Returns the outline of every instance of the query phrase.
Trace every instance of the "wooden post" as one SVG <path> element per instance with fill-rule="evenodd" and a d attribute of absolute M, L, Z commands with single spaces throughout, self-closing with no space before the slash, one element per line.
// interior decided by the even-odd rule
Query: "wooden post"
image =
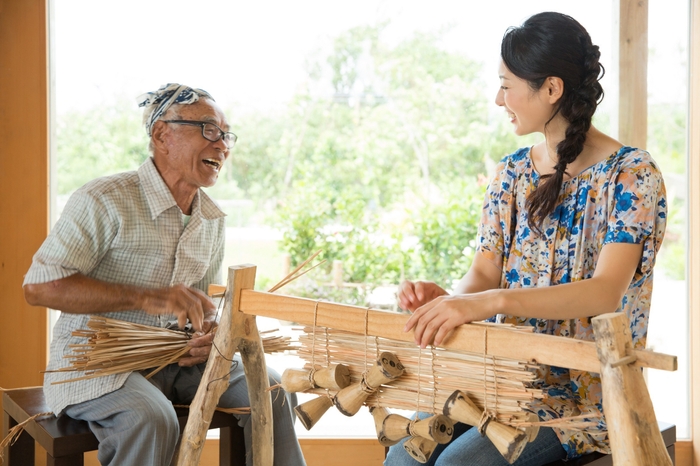
<path fill-rule="evenodd" d="M 272 406 L 266 367 L 261 340 L 254 316 L 243 314 L 239 309 L 241 290 L 254 288 L 256 266 L 242 265 L 229 268 L 228 283 L 225 299 L 225 306 L 203 377 L 191 406 L 188 420 L 183 433 L 177 464 L 181 466 L 198 465 L 206 436 L 206 432 L 220 397 L 227 388 L 232 359 L 236 349 L 240 351 L 246 376 L 251 409 L 253 436 L 252 451 L 255 466 L 271 466 L 273 462 Z"/>
<path fill-rule="evenodd" d="M 647 74 L 648 52 L 648 18 L 649 0 L 613 0 L 613 58 L 612 75 L 618 74 L 607 94 L 619 96 L 618 106 L 613 109 L 612 123 L 614 128 L 613 135 L 624 144 L 645 149 L 647 142 Z"/>
<path fill-rule="evenodd" d="M 342 287 L 343 283 L 344 283 L 343 278 L 343 265 L 342 261 L 338 260 L 334 260 L 332 266 L 332 282 L 335 287 Z"/>
<path fill-rule="evenodd" d="M 601 368 L 604 413 L 606 418 L 614 464 L 618 466 L 671 466 L 672 464 L 661 435 L 641 369 L 631 366 L 629 362 L 634 362 L 632 341 L 627 316 L 621 312 L 596 316 L 592 321 Z"/>
<path fill-rule="evenodd" d="M 284 254 L 283 257 L 283 271 L 282 276 L 286 278 L 289 274 L 291 270 L 291 255 L 289 254 Z"/>

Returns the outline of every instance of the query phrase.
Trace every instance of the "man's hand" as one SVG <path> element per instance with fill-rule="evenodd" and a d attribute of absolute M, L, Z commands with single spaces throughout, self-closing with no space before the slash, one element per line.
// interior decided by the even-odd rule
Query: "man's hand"
<path fill-rule="evenodd" d="M 216 312 L 215 305 L 207 295 L 201 291 L 181 284 L 175 286 L 155 289 L 102 281 L 77 273 L 66 278 L 38 284 L 29 284 L 24 286 L 25 297 L 28 303 L 35 306 L 43 306 L 69 313 L 80 314 L 92 314 L 108 312 L 129 311 L 139 308 L 152 315 L 176 315 L 179 327 L 183 329 L 189 319 L 195 331 L 206 332 L 205 323 L 205 316 L 209 316 L 212 322 Z"/>
<path fill-rule="evenodd" d="M 215 306 L 211 299 L 203 292 L 194 288 L 181 284 L 171 287 L 148 290 L 144 291 L 144 298 L 140 307 L 146 312 L 153 315 L 176 315 L 179 327 L 184 328 L 188 320 L 192 325 L 195 331 L 205 333 L 204 324 L 205 320 L 204 316 L 215 315 Z"/>
<path fill-rule="evenodd" d="M 397 297 L 401 308 L 413 312 L 420 307 L 436 298 L 448 294 L 445 290 L 433 282 L 417 281 L 413 282 L 409 281 L 405 281 L 400 285 Z"/>
<path fill-rule="evenodd" d="M 204 334 L 198 332 L 194 334 L 192 339 L 188 342 L 188 346 L 191 348 L 189 352 L 189 357 L 182 358 L 178 362 L 179 366 L 188 367 L 206 362 L 212 349 L 213 341 L 216 333 L 214 328 L 211 332 Z"/>

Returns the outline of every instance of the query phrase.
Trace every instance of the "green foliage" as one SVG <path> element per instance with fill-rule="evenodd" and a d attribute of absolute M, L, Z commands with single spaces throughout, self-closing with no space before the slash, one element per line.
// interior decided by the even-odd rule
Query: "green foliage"
<path fill-rule="evenodd" d="M 405 278 L 431 279 L 449 288 L 467 271 L 472 259 L 485 186 L 495 162 L 518 147 L 536 143 L 542 136 L 516 137 L 504 113 L 493 108 L 493 96 L 483 92 L 479 63 L 442 48 L 440 34 L 420 33 L 392 46 L 386 42 L 381 25 L 357 27 L 338 34 L 326 56 L 310 58 L 308 79 L 284 108 L 263 112 L 249 112 L 230 122 L 240 138 L 210 196 L 221 200 L 230 227 L 261 223 L 278 227 L 283 233 L 281 248 L 292 256 L 292 264 L 299 264 L 320 248 L 327 263 L 313 275 L 297 284 L 299 294 L 362 304 L 364 288 L 328 289 L 333 260 L 343 261 L 344 281 L 368 285 L 395 284 Z M 148 156 L 146 136 L 140 122 L 140 114 L 130 102 L 122 101 L 113 107 L 100 107 L 59 117 L 58 127 L 58 193 L 69 193 L 92 178 L 119 171 L 134 169 Z M 666 175 L 685 172 L 685 114 L 682 106 L 656 105 L 649 109 L 649 149 Z M 670 209 L 667 235 L 659 262 L 665 273 L 678 278 L 684 276 L 684 201 L 679 193 L 669 192 Z M 594 122 L 602 129 L 610 125 L 605 115 Z"/>
<path fill-rule="evenodd" d="M 681 280 L 685 279 L 687 253 L 686 237 L 687 227 L 686 221 L 687 215 L 685 198 L 686 148 L 686 113 L 684 104 L 655 104 L 648 109 L 649 120 L 648 149 L 652 156 L 658 163 L 665 179 L 668 199 L 668 209 L 666 234 L 658 258 L 658 265 L 662 273 L 674 279 Z"/>
<path fill-rule="evenodd" d="M 648 126 L 649 130 L 648 139 L 648 149 L 652 156 L 659 163 L 663 173 L 685 173 L 686 169 L 686 112 L 685 105 L 680 104 L 657 104 L 650 106 L 648 113 Z"/>
<path fill-rule="evenodd" d="M 466 185 L 458 185 L 458 188 L 447 193 L 447 197 L 441 202 L 422 207 L 413 223 L 412 234 L 416 237 L 418 242 L 413 255 L 417 260 L 412 261 L 413 267 L 411 276 L 432 280 L 450 287 L 454 281 L 459 280 L 467 271 L 472 262 L 486 187 L 481 187 L 474 183 Z"/>
<path fill-rule="evenodd" d="M 302 108 L 297 100 L 294 106 L 306 123 L 293 158 L 289 157 L 287 177 L 292 179 L 275 212 L 278 227 L 283 230 L 282 248 L 292 255 L 292 263 L 300 263 L 320 248 L 327 262 L 324 272 L 329 275 L 332 260 L 343 261 L 345 281 L 373 285 L 397 283 L 405 277 L 435 280 L 449 286 L 466 272 L 471 262 L 484 191 L 474 180 L 488 178 L 488 169 L 507 153 L 518 146 L 505 118 L 490 122 L 488 111 L 490 100 L 481 91 L 483 85 L 478 80 L 479 65 L 464 57 L 440 48 L 438 35 L 418 34 L 394 47 L 388 47 L 381 39 L 381 27 L 351 29 L 339 36 L 328 59 L 330 82 L 335 93 L 331 99 L 308 92 Z M 323 66 L 316 66 L 314 77 L 324 79 Z"/>
<path fill-rule="evenodd" d="M 676 280 L 684 280 L 686 276 L 687 246 L 686 207 L 685 201 L 674 195 L 672 186 L 670 186 L 667 178 L 668 207 L 666 233 L 657 260 L 657 266 L 664 275 Z"/>
<path fill-rule="evenodd" d="M 340 260 L 344 265 L 344 281 L 370 285 L 395 284 L 407 276 L 414 278 L 421 277 L 439 282 L 449 287 L 467 271 L 473 257 L 475 240 L 483 202 L 484 188 L 471 180 L 456 184 L 444 193 L 444 197 L 430 202 L 417 201 L 412 207 L 402 206 L 392 211 L 384 211 L 381 218 L 359 198 L 348 192 L 325 191 L 312 186 L 297 190 L 298 196 L 293 196 L 277 213 L 278 225 L 283 232 L 282 248 L 290 253 L 293 264 L 299 264 L 318 250 L 323 250 L 321 257 L 327 261 L 324 272 L 330 274 L 332 261 Z"/>
<path fill-rule="evenodd" d="M 75 190 L 87 182 L 98 177 L 127 170 L 135 170 L 148 156 L 148 139 L 142 126 L 140 114 L 133 109 L 134 105 L 120 100 L 114 107 L 95 107 L 84 112 L 75 111 L 61 116 L 58 120 L 56 135 L 57 141 L 57 189 L 59 194 L 66 194 Z"/>

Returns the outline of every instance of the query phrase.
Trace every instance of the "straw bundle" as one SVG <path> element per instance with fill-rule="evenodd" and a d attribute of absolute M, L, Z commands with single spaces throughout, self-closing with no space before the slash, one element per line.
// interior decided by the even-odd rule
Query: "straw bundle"
<path fill-rule="evenodd" d="M 89 329 L 82 329 L 72 332 L 73 336 L 83 337 L 87 339 L 87 343 L 70 345 L 74 354 L 64 356 L 72 361 L 70 366 L 54 372 L 64 372 L 83 371 L 84 375 L 55 383 L 63 383 L 126 372 L 152 369 L 145 378 L 149 378 L 166 366 L 188 356 L 190 348 L 187 344 L 193 336 L 188 332 L 155 327 L 101 317 L 92 316 L 88 322 Z M 268 353 L 285 351 L 293 348 L 289 337 L 275 336 L 262 337 L 264 351 Z M 216 351 L 215 346 L 211 351 Z"/>
<path fill-rule="evenodd" d="M 510 425 L 529 421 L 528 415 L 522 408 L 543 395 L 541 391 L 526 387 L 535 377 L 533 370 L 536 366 L 527 362 L 439 348 L 422 349 L 410 343 L 371 336 L 360 335 L 330 328 L 306 327 L 299 338 L 301 346 L 297 350 L 299 356 L 307 362 L 306 367 L 320 367 L 329 364 L 346 364 L 349 368 L 352 382 L 358 382 L 367 368 L 371 366 L 379 353 L 387 351 L 395 353 L 405 368 L 404 376 L 383 385 L 365 401 L 367 406 L 412 410 L 441 414 L 446 401 L 456 390 L 466 391 L 479 409 L 496 413 L 497 420 Z M 315 389 L 307 392 L 325 394 L 325 390 Z M 513 331 L 523 331 L 522 329 L 513 327 Z"/>

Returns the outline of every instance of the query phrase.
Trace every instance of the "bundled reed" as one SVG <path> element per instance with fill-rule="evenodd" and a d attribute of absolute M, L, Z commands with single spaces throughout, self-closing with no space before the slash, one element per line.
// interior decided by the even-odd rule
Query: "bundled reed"
<path fill-rule="evenodd" d="M 538 367 L 528 362 L 440 348 L 422 349 L 411 343 L 320 327 L 305 327 L 299 338 L 300 346 L 296 351 L 310 369 L 312 365 L 317 369 L 328 364 L 344 364 L 349 367 L 351 382 L 358 382 L 367 368 L 372 366 L 378 354 L 387 351 L 395 353 L 405 368 L 404 375 L 383 385 L 365 401 L 366 406 L 411 410 L 441 414 L 446 401 L 457 390 L 466 391 L 479 409 L 495 413 L 496 419 L 502 423 L 515 424 L 529 421 L 528 414 L 522 408 L 543 395 L 540 390 L 527 387 L 536 378 L 533 369 Z M 321 394 L 327 393 L 322 389 L 314 389 L 307 392 Z M 513 331 L 523 331 L 522 329 L 513 327 Z"/>
<path fill-rule="evenodd" d="M 96 316 L 92 316 L 86 325 L 90 328 L 73 331 L 72 335 L 87 338 L 86 343 L 70 345 L 73 353 L 65 356 L 71 361 L 71 366 L 53 372 L 72 372 L 83 371 L 83 375 L 54 383 L 63 383 L 132 371 L 151 370 L 145 377 L 150 378 L 164 367 L 188 356 L 190 349 L 188 342 L 193 336 L 189 332 L 155 327 Z M 261 335 L 264 351 L 270 353 L 294 349 L 290 337 Z M 261 334 L 271 333 L 276 330 L 272 330 Z M 216 351 L 215 346 L 211 351 Z"/>

